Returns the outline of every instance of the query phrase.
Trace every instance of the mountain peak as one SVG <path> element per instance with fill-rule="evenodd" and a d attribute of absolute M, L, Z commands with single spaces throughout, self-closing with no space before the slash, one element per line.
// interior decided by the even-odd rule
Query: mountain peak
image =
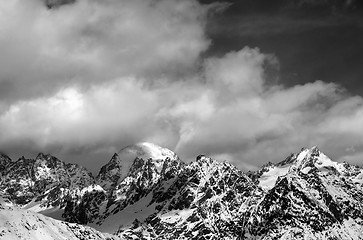
<path fill-rule="evenodd" d="M 126 147 L 121 149 L 119 152 L 114 154 L 112 158 L 107 164 L 102 167 L 100 172 L 97 178 L 101 185 L 102 186 L 107 188 L 112 187 L 111 183 L 116 184 L 121 181 L 128 176 L 130 170 L 136 159 L 139 161 L 146 161 L 151 160 L 152 164 L 154 164 L 159 174 L 162 171 L 165 160 L 179 161 L 179 157 L 175 153 L 170 150 L 166 148 L 161 147 L 155 144 L 147 142 L 141 142 Z"/>
<path fill-rule="evenodd" d="M 0 172 L 4 170 L 8 164 L 10 164 L 12 162 L 11 158 L 6 155 L 5 154 L 0 152 Z"/>
<path fill-rule="evenodd" d="M 313 148 L 307 149 L 302 150 L 296 157 L 294 161 L 294 163 L 292 167 L 293 169 L 297 169 L 303 172 L 303 173 L 307 173 L 312 169 L 323 169 L 328 170 L 326 169 L 337 170 L 339 173 L 342 167 L 340 163 L 332 161 L 329 157 L 319 150 L 317 146 L 314 146 Z"/>
<path fill-rule="evenodd" d="M 114 153 L 109 162 L 110 163 L 118 163 L 120 160 L 119 155 L 116 153 Z"/>
<path fill-rule="evenodd" d="M 211 158 L 206 157 L 204 154 L 200 154 L 202 155 L 198 155 L 196 158 L 196 162 L 207 162 L 205 161 L 209 162 L 212 161 Z"/>
<path fill-rule="evenodd" d="M 159 173 L 162 169 L 163 163 L 168 158 L 171 160 L 178 160 L 179 158 L 174 152 L 166 148 L 161 147 L 155 144 L 147 142 L 141 142 L 134 145 L 127 146 L 117 153 L 122 162 L 123 167 L 122 170 L 122 178 L 126 177 L 129 171 L 131 166 L 136 158 L 146 160 L 151 159 Z"/>
<path fill-rule="evenodd" d="M 38 154 L 36 158 L 36 160 L 41 159 L 45 159 L 49 156 L 51 156 L 49 154 L 45 154 L 41 152 L 39 153 Z"/>
<path fill-rule="evenodd" d="M 317 146 L 314 146 L 309 149 L 310 148 L 303 148 L 300 152 L 298 156 L 298 159 L 307 158 L 309 158 L 311 156 L 316 156 L 320 154 L 321 152 L 318 148 Z"/>
<path fill-rule="evenodd" d="M 62 162 L 61 160 L 54 156 L 50 154 L 49 153 L 45 154 L 41 152 L 40 152 L 35 159 L 36 161 L 39 160 L 51 161 L 58 162 Z"/>
<path fill-rule="evenodd" d="M 150 158 L 154 160 L 165 159 L 168 157 L 172 159 L 176 156 L 176 154 L 170 150 L 166 148 L 161 147 L 155 144 L 148 142 L 141 142 L 133 145 L 128 146 L 122 149 L 118 152 L 118 155 L 135 155 L 135 157 L 141 158 L 145 160 Z"/>
<path fill-rule="evenodd" d="M 323 153 L 322 153 L 316 145 L 310 148 L 303 148 L 297 153 L 292 154 L 284 160 L 276 164 L 272 164 L 264 165 L 262 169 L 257 172 L 253 174 L 252 179 L 259 179 L 259 184 L 262 188 L 267 189 L 271 189 L 275 184 L 278 177 L 285 175 L 290 172 L 299 171 L 306 174 L 313 170 L 322 171 L 332 171 L 335 173 L 340 173 L 344 171 L 344 167 L 342 163 L 335 162 L 333 161 Z"/>
<path fill-rule="evenodd" d="M 318 161 L 323 159 L 331 161 L 328 157 L 319 150 L 317 146 L 314 146 L 310 148 L 302 148 L 300 152 L 291 154 L 291 155 L 284 160 L 276 164 L 276 166 L 280 166 L 280 167 L 289 165 L 293 165 L 299 169 L 304 168 L 305 165 L 314 164 Z"/>
<path fill-rule="evenodd" d="M 12 161 L 10 157 L 5 154 L 1 152 L 0 153 L 0 161 L 12 162 L 10 161 Z"/>

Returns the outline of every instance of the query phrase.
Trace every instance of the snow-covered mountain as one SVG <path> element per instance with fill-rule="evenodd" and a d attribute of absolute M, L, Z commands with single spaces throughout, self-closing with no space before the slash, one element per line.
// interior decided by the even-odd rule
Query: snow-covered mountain
<path fill-rule="evenodd" d="M 259 186 L 266 190 L 271 189 L 275 184 L 278 178 L 285 175 L 290 172 L 301 172 L 305 174 L 312 172 L 317 172 L 319 176 L 336 175 L 346 177 L 356 184 L 362 186 L 363 182 L 363 169 L 360 167 L 351 165 L 344 162 L 342 163 L 334 162 L 316 147 L 310 149 L 304 148 L 298 153 L 292 154 L 283 161 L 276 164 L 270 163 L 266 164 L 258 171 L 250 174 L 250 177 L 256 181 Z"/>
<path fill-rule="evenodd" d="M 160 182 L 164 181 L 172 176 L 177 176 L 184 164 L 175 153 L 168 149 L 149 143 L 140 143 L 135 145 L 126 147 L 112 157 L 112 158 L 106 165 L 102 167 L 99 174 L 96 178 L 96 182 L 100 187 L 96 190 L 90 191 L 74 201 L 70 202 L 65 210 L 66 220 L 86 224 L 90 224 L 101 230 L 106 230 L 110 232 L 116 232 L 122 223 L 115 221 L 109 222 L 112 218 L 123 218 L 119 212 L 138 201 L 149 194 L 155 187 Z M 131 216 L 136 211 L 131 210 Z M 107 225 L 107 229 L 103 228 Z M 124 220 L 130 220 L 130 218 Z"/>
<path fill-rule="evenodd" d="M 278 163 L 268 163 L 256 172 L 244 173 L 229 163 L 217 161 L 202 155 L 189 164 L 185 164 L 170 150 L 148 143 L 140 143 L 123 149 L 114 155 L 94 179 L 85 171 L 79 175 L 80 167 L 73 164 L 73 168 L 49 155 L 40 155 L 34 160 L 20 159 L 16 162 L 9 162 L 4 170 L 0 188 L 12 201 L 36 212 L 42 207 L 56 206 L 63 214 L 47 214 L 60 219 L 64 219 L 69 222 L 80 223 L 90 226 L 102 232 L 112 233 L 123 239 L 296 239 L 363 239 L 363 169 L 346 163 L 334 162 L 317 148 L 303 149 Z M 51 189 L 64 189 L 59 191 Z"/>
<path fill-rule="evenodd" d="M 244 208 L 251 195 L 256 194 L 257 188 L 245 174 L 232 165 L 226 162 L 219 162 L 204 156 L 199 156 L 196 161 L 186 166 L 179 175 L 160 184 L 153 192 L 149 206 L 154 208 L 156 211 L 142 222 L 136 221 L 132 226 L 118 230 L 118 235 L 127 238 L 138 238 L 145 237 L 149 239 L 232 239 L 235 237 L 242 234 L 240 224 L 241 221 L 239 213 L 241 208 Z"/>
<path fill-rule="evenodd" d="M 165 159 L 169 159 L 173 161 L 180 161 L 177 155 L 173 152 L 167 148 L 163 148 L 154 144 L 146 142 L 142 142 L 134 145 L 128 146 L 124 148 L 119 152 L 114 154 L 110 161 L 102 167 L 96 179 L 98 184 L 102 187 L 107 190 L 111 190 L 121 183 L 128 175 L 132 166 L 135 165 L 135 158 L 139 159 L 139 164 L 150 159 L 152 163 L 155 167 L 158 173 L 160 173 L 163 167 Z"/>
<path fill-rule="evenodd" d="M 82 189 L 94 183 L 94 179 L 90 172 L 83 167 L 75 164 L 66 163 L 53 156 L 40 153 L 35 159 L 26 159 L 23 157 L 14 162 L 9 162 L 1 172 L 0 188 L 0 192 L 9 197 L 9 199 L 20 207 L 42 213 L 60 219 L 69 198 L 81 194 Z"/>
<path fill-rule="evenodd" d="M 316 148 L 302 149 L 300 153 L 293 154 L 283 161 L 276 164 L 268 164 L 251 176 L 265 193 L 263 197 L 248 215 L 247 228 L 252 235 L 267 235 L 266 239 L 275 238 L 291 239 L 307 237 L 311 239 L 363 239 L 363 192 L 361 180 L 363 169 L 344 163 L 334 162 Z"/>

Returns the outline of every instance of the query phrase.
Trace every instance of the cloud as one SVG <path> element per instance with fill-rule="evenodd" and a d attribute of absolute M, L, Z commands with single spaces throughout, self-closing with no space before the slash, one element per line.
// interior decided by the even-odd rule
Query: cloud
<path fill-rule="evenodd" d="M 257 165 L 270 161 L 277 161 L 283 159 L 288 152 L 297 152 L 301 147 L 317 145 L 337 160 L 342 160 L 351 154 L 344 149 L 348 146 L 362 146 L 362 122 L 363 98 L 356 96 L 349 96 L 336 84 L 319 81 L 287 88 L 281 85 L 266 85 L 265 65 L 270 63 L 274 64 L 276 60 L 269 55 L 262 54 L 258 49 L 245 48 L 237 52 L 228 53 L 224 57 L 217 59 L 207 59 L 205 66 L 206 83 L 203 91 L 198 94 L 195 99 L 181 103 L 183 114 L 174 114 L 173 117 L 180 118 L 181 125 L 180 139 L 175 151 L 182 153 L 191 158 L 197 154 L 204 153 L 228 159 L 243 167 L 251 168 L 253 164 Z M 195 109 L 199 109 L 202 103 L 204 111 L 198 111 L 193 115 Z M 186 106 L 197 106 L 196 108 L 190 107 L 189 113 Z"/>
<path fill-rule="evenodd" d="M 240 50 L 227 53 L 223 56 L 202 58 L 201 53 L 208 47 L 209 42 L 204 33 L 206 14 L 211 7 L 201 5 L 194 1 L 101 1 L 85 0 L 48 11 L 37 1 L 14 1 L 0 2 L 0 9 L 8 9 L 0 17 L 8 21 L 0 21 L 0 31 L 8 33 L 0 35 L 0 45 L 7 59 L 1 54 L 0 88 L 2 92 L 0 102 L 0 149 L 7 152 L 30 153 L 41 151 L 72 158 L 93 169 L 105 163 L 107 156 L 127 145 L 140 141 L 150 141 L 175 150 L 186 162 L 203 153 L 232 162 L 243 169 L 252 169 L 268 161 L 282 160 L 290 152 L 294 152 L 305 146 L 317 145 L 329 155 L 336 159 L 351 161 L 355 163 L 363 151 L 363 98 L 349 95 L 339 85 L 320 81 L 289 87 L 269 82 L 266 69 L 278 68 L 278 59 L 272 55 L 261 53 L 259 49 L 246 47 Z"/>
<path fill-rule="evenodd" d="M 32 0 L 24 2 L 15 0 L 0 2 L 1 12 L 0 17 L 0 78 L 1 100 L 15 101 L 19 99 L 27 99 L 46 94 L 51 95 L 63 87 L 78 84 L 85 86 L 107 81 L 123 76 L 148 76 L 150 80 L 163 77 L 170 79 L 191 71 L 195 66 L 199 56 L 209 46 L 209 40 L 204 36 L 205 15 L 208 8 L 203 6 L 192 0 L 179 1 L 173 0 L 146 1 L 118 0 L 101 1 L 89 0 L 80 0 L 75 3 L 54 9 L 45 8 L 42 1 Z"/>
<path fill-rule="evenodd" d="M 95 147 L 104 147 L 108 145 L 112 146 L 116 143 L 121 144 L 127 144 L 119 139 L 126 138 L 130 141 L 135 141 L 148 134 L 151 130 L 145 124 L 156 110 L 157 102 L 156 96 L 150 92 L 143 91 L 136 83 L 129 79 L 123 79 L 109 84 L 91 88 L 87 92 L 83 93 L 74 88 L 69 88 L 61 90 L 54 96 L 47 98 L 41 98 L 34 100 L 21 102 L 10 107 L 8 111 L 0 117 L 0 121 L 1 131 L 6 138 L 1 138 L 1 146 L 16 146 L 16 148 L 26 148 L 31 147 L 35 149 L 42 149 L 50 151 L 53 148 L 63 151 L 75 151 L 86 150 Z"/>

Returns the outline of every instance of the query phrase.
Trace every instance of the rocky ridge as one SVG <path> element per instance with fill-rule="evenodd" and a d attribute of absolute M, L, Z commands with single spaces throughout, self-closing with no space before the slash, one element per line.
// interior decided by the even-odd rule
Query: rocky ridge
<path fill-rule="evenodd" d="M 38 208 L 63 207 L 65 203 L 67 196 L 78 193 L 85 187 L 94 183 L 94 179 L 89 171 L 79 165 L 67 163 L 67 164 L 53 156 L 40 153 L 35 159 L 27 159 L 22 157 L 16 161 L 12 161 L 8 163 L 1 173 L 2 177 L 0 181 L 0 191 L 9 196 L 14 203 L 25 208 L 33 208 L 36 204 Z"/>
<path fill-rule="evenodd" d="M 11 163 L 11 159 L 6 155 L 0 152 L 0 174 L 4 171 L 8 164 Z"/>
<path fill-rule="evenodd" d="M 31 192 L 30 196 L 18 195 L 24 200 L 30 198 L 32 203 L 38 200 L 52 204 L 62 210 L 62 218 L 69 222 L 80 223 L 91 226 L 102 232 L 110 232 L 123 239 L 302 239 L 363 239 L 363 191 L 362 187 L 363 169 L 346 163 L 338 163 L 333 161 L 315 147 L 291 155 L 282 162 L 265 164 L 259 171 L 246 174 L 227 162 L 219 162 L 202 155 L 197 157 L 196 161 L 188 164 L 183 163 L 172 151 L 147 143 L 143 143 L 120 150 L 100 171 L 98 176 L 87 181 L 87 174 L 77 178 L 69 178 L 60 169 L 58 179 L 72 179 L 68 181 L 58 181 L 71 190 L 73 186 L 80 186 L 62 199 L 62 194 L 54 195 L 63 200 L 56 203 L 46 195 L 55 187 L 49 175 L 53 165 L 68 168 L 57 161 L 52 163 L 52 157 L 39 156 L 38 160 L 19 159 L 16 166 L 21 166 L 21 175 L 26 176 L 21 183 Z M 34 190 L 34 184 L 43 181 L 47 181 L 46 194 L 41 194 Z M 1 189 L 14 200 L 14 193 L 1 185 Z M 9 179 L 16 175 L 9 175 L 9 171 L 15 173 L 8 166 L 5 175 Z M 49 169 L 45 171 L 44 164 L 40 159 L 48 159 L 47 165 Z"/>

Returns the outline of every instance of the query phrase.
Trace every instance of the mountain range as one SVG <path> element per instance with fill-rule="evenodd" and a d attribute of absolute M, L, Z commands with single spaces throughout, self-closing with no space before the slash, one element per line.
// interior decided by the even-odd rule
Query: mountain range
<path fill-rule="evenodd" d="M 200 154 L 192 163 L 184 163 L 174 152 L 150 143 L 140 143 L 126 148 L 114 154 L 108 163 L 102 167 L 95 178 L 86 168 L 75 164 L 66 163 L 53 156 L 40 153 L 35 159 L 27 159 L 23 157 L 14 162 L 4 154 L 0 154 L 0 221 L 0 239 L 175 239 L 332 239 L 363 239 L 363 168 L 346 163 L 334 162 L 316 147 L 303 149 L 278 163 L 267 163 L 257 171 L 245 173 L 226 161 L 221 162 Z"/>

